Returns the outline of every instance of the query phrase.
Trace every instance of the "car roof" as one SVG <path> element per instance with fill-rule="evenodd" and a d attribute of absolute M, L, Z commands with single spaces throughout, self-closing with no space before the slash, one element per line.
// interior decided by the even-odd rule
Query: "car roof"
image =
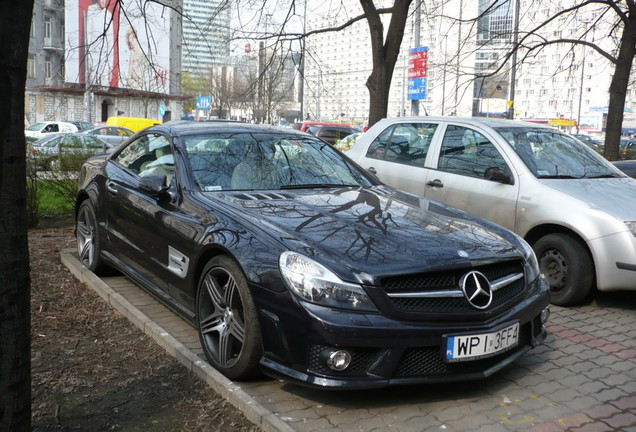
<path fill-rule="evenodd" d="M 456 122 L 477 125 L 486 125 L 494 128 L 501 127 L 534 127 L 552 130 L 557 130 L 548 125 L 524 121 L 484 117 L 474 117 L 470 118 L 445 116 L 419 116 L 417 117 L 404 117 L 385 119 L 385 120 L 401 122 L 420 122 L 424 121 L 447 122 Z"/>
<path fill-rule="evenodd" d="M 192 122 L 188 123 L 150 126 L 147 130 L 164 131 L 170 133 L 176 133 L 182 135 L 190 135 L 220 132 L 241 132 L 264 133 L 277 133 L 289 135 L 296 135 L 305 137 L 309 135 L 293 129 L 261 124 L 254 124 L 235 122 Z"/>

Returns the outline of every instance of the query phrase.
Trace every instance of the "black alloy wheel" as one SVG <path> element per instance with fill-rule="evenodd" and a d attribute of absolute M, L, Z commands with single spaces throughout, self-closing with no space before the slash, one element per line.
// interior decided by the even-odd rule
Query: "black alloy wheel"
<path fill-rule="evenodd" d="M 196 322 L 202 347 L 210 364 L 230 379 L 243 380 L 252 378 L 260 375 L 258 364 L 262 354 L 262 342 L 256 309 L 243 272 L 233 260 L 225 256 L 217 256 L 210 261 L 204 269 L 199 283 L 196 306 Z"/>
<path fill-rule="evenodd" d="M 76 219 L 76 231 L 77 252 L 80 260 L 88 269 L 97 274 L 104 272 L 108 267 L 101 259 L 100 255 L 101 251 L 100 244 L 100 240 L 98 234 L 96 216 L 90 201 L 87 198 L 79 207 Z"/>

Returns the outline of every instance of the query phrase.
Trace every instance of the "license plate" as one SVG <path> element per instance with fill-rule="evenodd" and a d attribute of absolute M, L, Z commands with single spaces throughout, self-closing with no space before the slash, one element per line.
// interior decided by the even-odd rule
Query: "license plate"
<path fill-rule="evenodd" d="M 445 360 L 451 362 L 473 360 L 492 356 L 512 348 L 518 344 L 519 336 L 519 322 L 494 332 L 484 334 L 453 336 L 449 336 L 447 339 Z"/>

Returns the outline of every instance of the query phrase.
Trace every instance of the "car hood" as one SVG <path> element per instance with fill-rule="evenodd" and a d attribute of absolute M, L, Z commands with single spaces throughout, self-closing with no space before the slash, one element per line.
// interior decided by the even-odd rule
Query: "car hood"
<path fill-rule="evenodd" d="M 636 220 L 636 180 L 629 178 L 600 178 L 598 179 L 562 179 L 540 180 L 546 185 L 553 189 L 578 200 L 586 205 L 610 214 L 620 220 L 631 221 Z"/>
<path fill-rule="evenodd" d="M 442 204 L 384 186 L 368 188 L 352 188 L 294 191 L 205 194 L 223 200 L 224 208 L 233 207 L 237 216 L 273 237 L 284 249 L 297 251 L 313 257 L 337 272 L 345 280 L 350 278 L 363 283 L 373 283 L 372 275 L 400 274 L 481 264 L 504 258 L 520 257 L 517 236 L 493 224 Z"/>

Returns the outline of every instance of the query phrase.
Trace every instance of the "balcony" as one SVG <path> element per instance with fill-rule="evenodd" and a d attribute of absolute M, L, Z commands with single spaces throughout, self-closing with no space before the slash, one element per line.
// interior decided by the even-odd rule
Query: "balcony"
<path fill-rule="evenodd" d="M 43 8 L 49 10 L 63 10 L 64 8 L 64 1 L 62 0 L 41 0 Z"/>
<path fill-rule="evenodd" d="M 45 50 L 63 51 L 63 46 L 61 42 L 54 38 L 50 37 L 47 37 L 43 38 L 43 44 L 42 48 Z"/>

